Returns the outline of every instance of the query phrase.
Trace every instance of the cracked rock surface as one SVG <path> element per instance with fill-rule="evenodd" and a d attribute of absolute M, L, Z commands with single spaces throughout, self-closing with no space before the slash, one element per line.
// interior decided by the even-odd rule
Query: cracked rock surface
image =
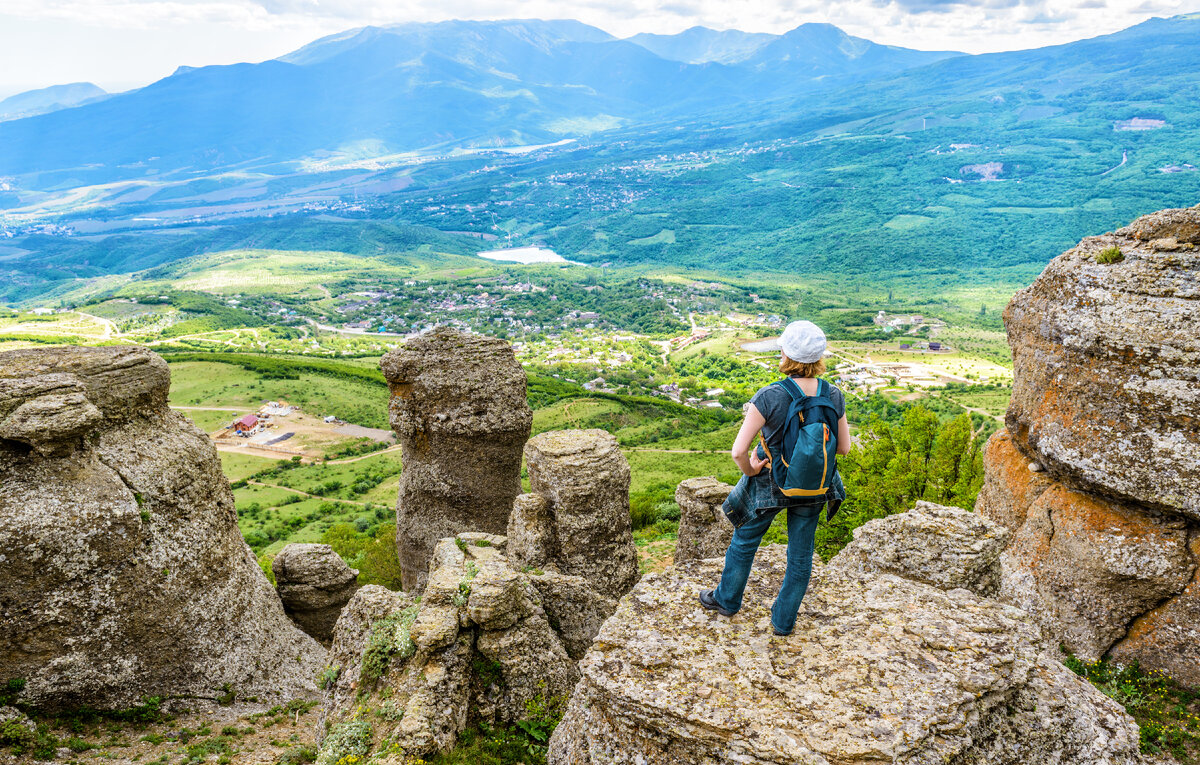
<path fill-rule="evenodd" d="M 986 479 L 975 510 L 1012 531 L 1012 541 L 1001 557 L 1003 598 L 1034 614 L 1049 636 L 1089 662 L 1107 656 L 1166 672 L 1185 685 L 1200 686 L 1200 618 L 1195 581 L 1200 565 L 1200 214 L 1199 207 L 1154 212 L 1113 233 L 1089 238 L 1053 260 L 1030 287 L 1017 293 L 1003 315 L 1014 360 L 1014 387 L 1004 429 L 991 438 L 985 452 Z"/>
<path fill-rule="evenodd" d="M 578 678 L 577 662 L 616 603 L 595 592 L 583 578 L 549 572 L 516 569 L 506 556 L 508 541 L 503 535 L 464 533 L 438 541 L 433 551 L 425 590 L 420 599 L 374 586 L 363 587 L 346 606 L 336 626 L 328 673 L 335 678 L 328 684 L 322 717 L 325 729 L 318 763 L 334 763 L 356 754 L 399 764 L 449 750 L 469 722 L 519 722 L 540 711 L 564 706 Z"/>
<path fill-rule="evenodd" d="M 1034 620 L 1019 610 L 961 589 L 948 591 L 890 574 L 864 574 L 851 567 L 817 566 L 794 633 L 786 638 L 772 638 L 768 612 L 787 563 L 783 546 L 761 548 L 741 612 L 729 619 L 700 608 L 695 595 L 720 577 L 720 560 L 695 560 L 644 577 L 607 621 L 580 666 L 580 680 L 564 718 L 550 742 L 551 765 L 663 765 L 679 763 L 710 765 L 875 765 L 879 763 L 988 765 L 1133 765 L 1141 762 L 1137 726 L 1117 704 L 1050 657 Z"/>

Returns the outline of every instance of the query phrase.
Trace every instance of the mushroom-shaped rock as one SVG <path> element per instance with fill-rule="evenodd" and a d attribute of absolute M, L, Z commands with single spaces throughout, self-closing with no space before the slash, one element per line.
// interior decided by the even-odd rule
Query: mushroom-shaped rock
<path fill-rule="evenodd" d="M 959 508 L 918 501 L 915 507 L 906 512 L 870 521 L 853 530 L 853 541 L 837 554 L 829 564 L 831 569 L 855 570 L 867 574 L 890 573 L 944 589 L 964 588 L 983 596 L 994 596 L 1000 588 L 1001 570 L 999 559 L 1011 536 L 1005 528 L 979 515 Z"/>
<path fill-rule="evenodd" d="M 285 546 L 272 561 L 272 570 L 285 611 L 309 635 L 326 644 L 332 639 L 334 626 L 342 609 L 358 589 L 357 575 L 331 547 L 325 544 L 294 543 Z"/>
<path fill-rule="evenodd" d="M 526 377 L 509 344 L 501 340 L 440 327 L 406 342 L 383 357 L 380 364 L 391 389 L 390 420 L 402 446 L 403 464 L 397 509 L 397 543 L 405 590 L 421 590 L 435 541 L 467 530 L 504 534 L 515 497 L 519 494 L 522 450 L 531 428 L 532 414 L 526 399 Z"/>
<path fill-rule="evenodd" d="M 1140 763 L 1138 727 L 1115 702 L 1047 656 L 1037 625 L 1022 611 L 960 589 L 949 592 L 888 574 L 867 576 L 818 566 L 794 633 L 786 638 L 772 638 L 768 612 L 787 563 L 781 546 L 761 548 L 741 612 L 729 619 L 700 608 L 695 595 L 720 577 L 720 561 L 691 561 L 645 577 L 621 602 L 580 665 L 581 679 L 550 744 L 550 765 L 711 763 L 749 765 L 921 763 L 1109 765 Z"/>
<path fill-rule="evenodd" d="M 169 370 L 163 359 L 141 347 L 67 347 L 0 352 L 0 603 L 4 603 L 0 641 L 0 677 L 27 679 L 20 701 L 47 710 L 86 706 L 101 709 L 125 709 L 151 697 L 172 698 L 181 706 L 233 694 L 266 700 L 315 694 L 315 676 L 324 662 L 325 650 L 290 621 L 238 529 L 233 496 L 211 441 L 194 424 L 168 407 Z"/>
<path fill-rule="evenodd" d="M 553 514 L 557 538 L 559 571 L 583 577 L 601 594 L 616 598 L 628 591 L 638 577 L 636 548 L 633 542 L 629 500 L 630 468 L 613 435 L 602 430 L 567 430 L 542 433 L 529 440 L 525 452 L 532 491 L 546 498 Z"/>
<path fill-rule="evenodd" d="M 1052 476 L 1079 489 L 1200 519 L 1200 247 L 1200 210 L 1199 206 L 1145 215 L 1114 234 L 1085 238 L 1079 245 L 1052 260 L 1033 285 L 1017 293 L 1003 314 L 1014 361 L 1014 389 L 1006 421 L 1014 440 L 1030 458 L 1045 466 Z M 1167 237 L 1175 239 L 1182 249 L 1159 250 L 1152 243 Z M 1114 263 L 1098 255 L 1115 247 L 1123 256 Z"/>
<path fill-rule="evenodd" d="M 732 538 L 733 527 L 724 514 L 722 505 L 734 487 L 710 477 L 701 477 L 683 480 L 676 488 L 675 498 L 680 510 L 680 518 L 677 544 L 674 554 L 674 562 L 679 563 L 685 560 L 708 558 L 723 556 Z"/>

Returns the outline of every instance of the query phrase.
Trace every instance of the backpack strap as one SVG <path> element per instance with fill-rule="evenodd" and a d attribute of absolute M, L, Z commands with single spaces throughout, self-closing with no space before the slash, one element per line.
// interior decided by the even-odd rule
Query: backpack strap
<path fill-rule="evenodd" d="M 788 393 L 793 402 L 802 400 L 808 397 L 796 382 L 791 377 L 786 377 L 782 380 L 778 381 L 774 384 L 779 386 Z"/>

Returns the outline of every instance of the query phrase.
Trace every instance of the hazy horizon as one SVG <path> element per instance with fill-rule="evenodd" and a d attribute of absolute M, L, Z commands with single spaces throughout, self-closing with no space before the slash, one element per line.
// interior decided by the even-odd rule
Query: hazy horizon
<path fill-rule="evenodd" d="M 623 39 L 638 33 L 675 34 L 695 26 L 779 34 L 806 23 L 832 23 L 850 34 L 884 44 L 920 49 L 984 53 L 1040 47 L 1111 33 L 1157 16 L 1171 16 L 1196 10 L 1197 0 L 1086 0 L 1082 4 L 1027 0 L 853 0 L 830 9 L 810 2 L 790 5 L 784 0 L 751 0 L 734 9 L 716 0 L 677 0 L 599 5 L 590 0 L 496 2 L 492 0 L 460 0 L 450 9 L 431 2 L 417 2 L 400 9 L 378 0 L 39 0 L 7 0 L 0 7 L 0 98 L 30 90 L 74 82 L 91 82 L 112 93 L 140 87 L 170 75 L 178 67 L 257 62 L 277 58 L 320 37 L 363 26 L 413 22 L 531 18 L 579 20 Z"/>

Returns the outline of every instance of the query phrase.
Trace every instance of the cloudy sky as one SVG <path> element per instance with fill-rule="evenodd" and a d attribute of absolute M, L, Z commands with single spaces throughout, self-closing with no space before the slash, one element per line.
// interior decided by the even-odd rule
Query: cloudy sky
<path fill-rule="evenodd" d="M 362 25 L 455 18 L 575 18 L 623 37 L 642 31 L 672 34 L 694 25 L 780 33 L 806 22 L 831 22 L 853 34 L 884 43 L 924 49 L 952 49 L 976 53 L 1042 46 L 1113 32 L 1150 18 L 1200 10 L 1200 0 L 844 0 L 835 5 L 811 0 L 0 0 L 0 97 L 28 89 L 75 81 L 91 81 L 111 91 L 140 86 L 170 74 L 177 67 L 265 60 L 281 55 L 322 35 Z"/>

